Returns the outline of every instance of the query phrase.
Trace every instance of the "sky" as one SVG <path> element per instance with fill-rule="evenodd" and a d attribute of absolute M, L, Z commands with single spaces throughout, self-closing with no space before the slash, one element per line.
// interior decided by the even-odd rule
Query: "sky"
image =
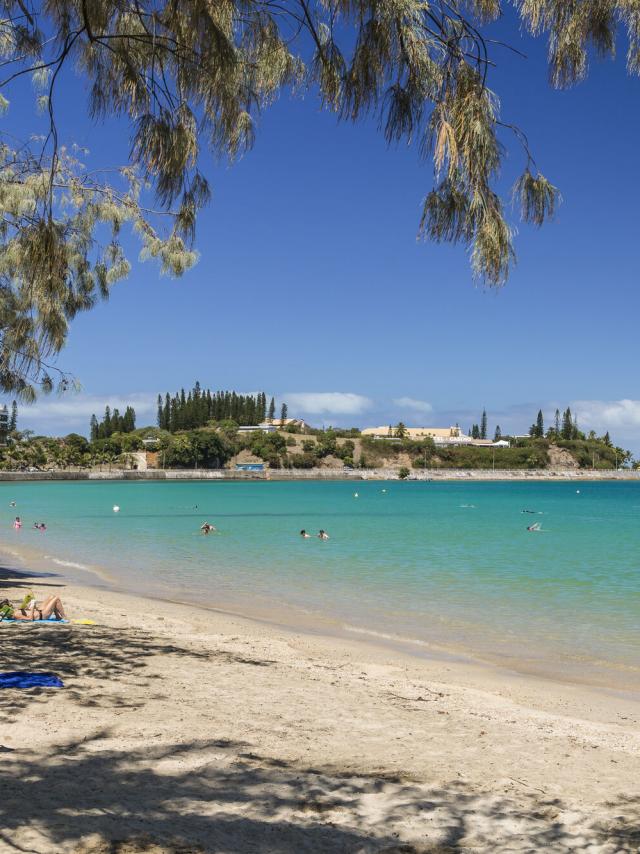
<path fill-rule="evenodd" d="M 497 47 L 490 85 L 500 96 L 502 118 L 525 129 L 540 170 L 562 190 L 563 202 L 554 221 L 540 230 L 521 224 L 516 239 L 517 265 L 503 289 L 486 289 L 472 279 L 467 249 L 416 241 L 422 201 L 432 186 L 431 164 L 420 160 L 416 146 L 387 147 L 374 118 L 352 126 L 321 110 L 314 92 L 293 100 L 286 93 L 260 117 L 254 149 L 235 165 L 205 159 L 214 199 L 198 220 L 197 266 L 180 280 L 161 277 L 153 263 L 135 263 L 128 279 L 116 285 L 108 302 L 74 320 L 68 342 L 57 363 L 80 380 L 82 392 L 44 398 L 20 409 L 19 428 L 57 435 L 88 431 L 89 416 L 109 406 L 135 406 L 138 425 L 155 422 L 156 394 L 194 385 L 247 392 L 262 390 L 288 404 L 290 415 L 317 425 L 368 426 L 392 423 L 470 427 L 487 409 L 490 432 L 499 423 L 503 432 L 525 433 L 541 407 L 550 424 L 555 409 L 571 405 L 583 430 L 610 431 L 616 442 L 640 454 L 640 392 L 637 379 L 638 266 L 639 226 L 637 210 L 640 79 L 626 76 L 622 45 L 616 62 L 592 61 L 588 81 L 568 91 L 553 91 L 547 83 L 546 44 L 523 36 L 509 14 L 495 32 L 528 54 L 526 60 Z M 123 161 L 128 151 L 127 128 L 114 121 L 92 125 L 81 107 L 86 96 L 80 82 L 69 81 L 59 103 L 62 136 L 90 148 L 89 164 Z M 13 103 L 4 123 L 39 125 L 29 92 Z M 525 165 L 520 149 L 505 136 L 509 151 L 500 185 L 507 189 Z"/>

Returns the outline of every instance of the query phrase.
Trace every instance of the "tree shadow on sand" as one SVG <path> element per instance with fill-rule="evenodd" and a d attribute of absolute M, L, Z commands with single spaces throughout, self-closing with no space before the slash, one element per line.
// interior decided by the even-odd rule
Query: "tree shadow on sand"
<path fill-rule="evenodd" d="M 158 747 L 146 745 L 138 751 L 104 750 L 106 731 L 89 740 L 69 742 L 44 760 L 26 751 L 5 752 L 0 770 L 0 849 L 20 851 L 69 851 L 96 854 L 154 851 L 271 854 L 340 854 L 488 851 L 536 851 L 571 852 L 586 850 L 637 851 L 640 801 L 621 798 L 614 806 L 616 818 L 604 826 L 591 817 L 565 824 L 561 802 L 532 796 L 514 798 L 474 792 L 459 780 L 441 789 L 382 775 L 347 776 L 256 756 L 250 745 L 222 740 L 201 741 Z"/>
<path fill-rule="evenodd" d="M 149 671 L 146 666 L 155 657 L 179 659 L 268 666 L 271 662 L 248 658 L 220 649 L 198 650 L 168 641 L 136 627 L 114 628 L 96 625 L 92 626 L 7 622 L 0 624 L 0 670 L 50 672 L 60 677 L 65 684 L 65 695 L 81 708 L 123 706 L 131 703 L 126 698 L 128 686 L 134 678 L 138 685 L 146 687 L 150 697 L 156 684 L 160 691 L 167 688 L 163 675 Z M 14 720 L 28 705 L 51 701 L 53 689 L 31 689 L 27 691 L 0 691 L 0 723 Z"/>

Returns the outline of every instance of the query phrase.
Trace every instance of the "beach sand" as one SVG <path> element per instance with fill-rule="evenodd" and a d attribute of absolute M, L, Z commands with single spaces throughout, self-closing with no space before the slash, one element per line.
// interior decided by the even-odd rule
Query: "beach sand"
<path fill-rule="evenodd" d="M 61 593 L 71 616 L 95 619 L 96 626 L 0 625 L 0 670 L 53 671 L 64 680 L 65 688 L 0 692 L 0 851 L 120 854 L 139 852 L 381 852 L 394 853 L 462 851 L 637 852 L 640 848 L 640 706 L 637 699 L 587 687 L 543 680 L 456 661 L 414 658 L 399 651 L 341 639 L 299 633 L 221 613 L 65 584 L 64 578 L 26 579 L 8 570 L 0 578 L 1 597 L 22 598 L 25 589 Z"/>

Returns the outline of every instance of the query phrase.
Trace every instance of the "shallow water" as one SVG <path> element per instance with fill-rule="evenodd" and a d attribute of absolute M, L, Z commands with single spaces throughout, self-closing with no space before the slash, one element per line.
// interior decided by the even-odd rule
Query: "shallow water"
<path fill-rule="evenodd" d="M 640 483 L 568 483 L 200 482 L 170 483 L 97 482 L 0 484 L 0 522 L 7 530 L 3 542 L 38 549 L 51 567 L 69 572 L 94 566 L 109 574 L 117 585 L 131 590 L 299 623 L 330 625 L 342 631 L 466 651 L 486 660 L 524 669 L 622 687 L 640 687 Z M 332 535 L 329 542 L 299 537 L 301 527 L 314 534 L 323 527 Z M 220 532 L 204 537 L 198 530 L 204 520 L 213 522 Z M 44 535 L 28 527 L 43 518 L 49 528 Z M 19 512 L 26 527 L 14 532 L 10 524 Z M 540 533 L 528 533 L 527 526 L 539 522 Z"/>

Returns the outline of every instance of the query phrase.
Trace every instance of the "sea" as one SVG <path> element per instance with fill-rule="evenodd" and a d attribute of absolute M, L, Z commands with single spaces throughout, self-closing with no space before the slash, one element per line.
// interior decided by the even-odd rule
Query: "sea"
<path fill-rule="evenodd" d="M 470 659 L 494 667 L 619 690 L 640 690 L 640 482 L 521 482 L 245 481 L 0 483 L 0 540 L 3 550 L 33 568 L 137 594 L 218 609 L 308 631 L 337 634 L 406 650 L 419 655 Z M 204 536 L 199 529 L 205 521 L 215 525 L 216 532 Z M 24 521 L 21 531 L 11 527 L 16 514 Z M 45 533 L 32 528 L 35 521 L 47 523 Z M 317 538 L 319 529 L 327 530 L 329 540 Z"/>

